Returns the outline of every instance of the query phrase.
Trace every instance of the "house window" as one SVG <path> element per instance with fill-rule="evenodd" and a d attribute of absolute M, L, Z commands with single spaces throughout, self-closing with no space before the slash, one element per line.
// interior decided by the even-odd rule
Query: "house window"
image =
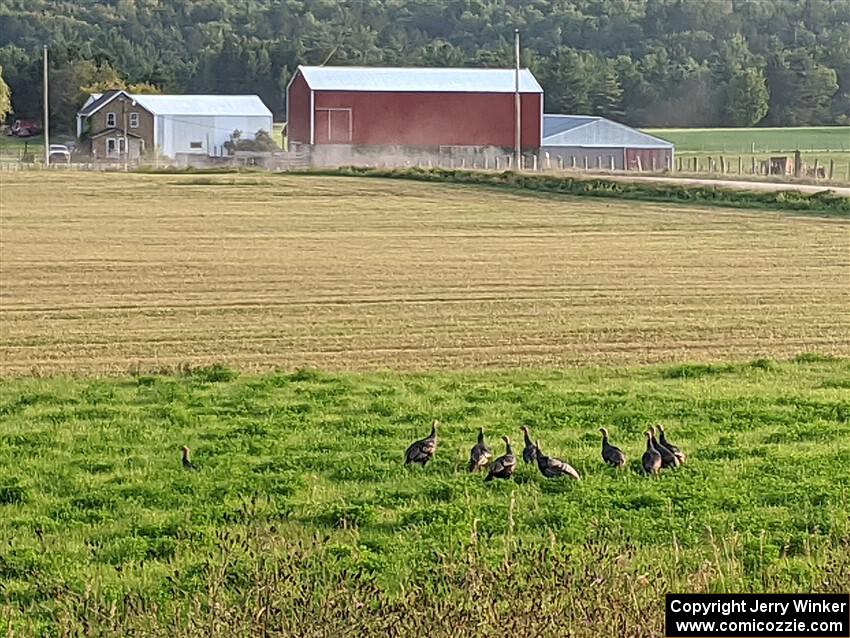
<path fill-rule="evenodd" d="M 115 127 L 116 125 L 116 114 L 113 112 L 108 112 L 106 115 L 106 126 L 109 127 Z"/>
<path fill-rule="evenodd" d="M 202 149 L 203 147 L 203 142 L 190 142 L 190 148 L 193 149 Z"/>
<path fill-rule="evenodd" d="M 129 124 L 130 128 L 138 128 L 139 124 L 139 114 L 137 113 L 131 113 L 129 116 Z"/>
<path fill-rule="evenodd" d="M 108 155 L 114 154 L 116 149 L 116 141 L 113 137 L 106 140 L 106 149 Z"/>

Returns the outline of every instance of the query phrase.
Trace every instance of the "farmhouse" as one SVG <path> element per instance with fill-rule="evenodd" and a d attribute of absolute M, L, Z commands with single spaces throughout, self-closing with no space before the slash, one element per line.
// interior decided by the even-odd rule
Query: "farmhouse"
<path fill-rule="evenodd" d="M 82 137 L 85 133 L 90 145 L 91 154 L 96 158 L 124 159 L 126 150 L 128 159 L 136 159 L 148 150 L 172 159 L 182 154 L 191 155 L 219 156 L 224 154 L 224 143 L 228 141 L 235 130 L 239 130 L 243 137 L 251 138 L 261 129 L 271 134 L 273 125 L 272 114 L 257 95 L 168 95 L 130 94 L 121 90 L 92 95 L 77 115 L 77 136 Z"/>
<path fill-rule="evenodd" d="M 653 171 L 673 168 L 674 144 L 602 117 L 575 115 L 556 115 L 544 114 L 543 119 L 542 153 L 544 162 L 548 162 L 550 167 L 620 170 L 632 170 Z"/>
<path fill-rule="evenodd" d="M 319 67 L 299 66 L 287 88 L 287 123 L 290 143 L 311 146 L 314 150 L 329 146 L 349 146 L 398 147 L 433 151 L 451 149 L 472 150 L 490 147 L 513 148 L 515 143 L 515 71 L 507 69 Z M 543 90 L 531 72 L 526 69 L 519 73 L 519 89 L 521 104 L 521 146 L 525 151 L 538 151 L 541 140 Z"/>

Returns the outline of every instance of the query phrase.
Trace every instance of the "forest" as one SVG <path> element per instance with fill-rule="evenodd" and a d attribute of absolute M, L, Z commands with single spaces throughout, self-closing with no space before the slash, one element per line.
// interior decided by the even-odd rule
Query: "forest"
<path fill-rule="evenodd" d="M 605 115 L 636 126 L 672 127 L 850 125 L 850 3 L 843 0 L 117 0 L 0 0 L 0 72 L 11 92 L 11 110 L 22 118 L 40 114 L 42 46 L 48 44 L 51 58 L 51 113 L 57 127 L 70 129 L 75 114 L 89 91 L 128 86 L 135 90 L 186 93 L 258 93 L 280 120 L 285 114 L 285 88 L 298 64 L 503 67 L 513 65 L 513 32 L 518 27 L 522 38 L 522 64 L 532 69 L 544 87 L 547 112 Z"/>

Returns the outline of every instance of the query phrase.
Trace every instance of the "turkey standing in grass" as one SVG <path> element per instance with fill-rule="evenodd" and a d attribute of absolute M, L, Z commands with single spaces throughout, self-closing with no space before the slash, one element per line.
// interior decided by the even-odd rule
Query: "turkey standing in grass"
<path fill-rule="evenodd" d="M 614 468 L 624 467 L 626 464 L 626 457 L 622 450 L 617 447 L 610 445 L 608 438 L 608 433 L 606 428 L 599 428 L 603 436 L 602 443 L 602 458 L 605 463 Z"/>
<path fill-rule="evenodd" d="M 527 426 L 522 426 L 522 430 L 524 435 L 524 440 L 525 446 L 523 450 L 523 459 L 526 464 L 535 462 L 536 458 L 536 448 L 529 435 L 529 430 Z"/>
<path fill-rule="evenodd" d="M 490 482 L 493 478 L 508 479 L 512 476 L 517 464 L 517 460 L 512 449 L 509 437 L 503 436 L 506 447 L 506 453 L 502 456 L 498 457 L 490 466 L 488 474 L 483 481 Z"/>
<path fill-rule="evenodd" d="M 184 469 L 189 470 L 196 470 L 197 468 L 191 461 L 189 457 L 190 449 L 186 446 L 182 446 L 182 465 Z"/>
<path fill-rule="evenodd" d="M 642 464 L 643 468 L 647 474 L 657 474 L 661 468 L 662 462 L 661 455 L 656 449 L 653 443 L 652 436 L 650 431 L 646 431 L 645 435 L 647 439 L 647 446 L 642 458 Z"/>
<path fill-rule="evenodd" d="M 483 428 L 479 428 L 478 440 L 476 445 L 471 449 L 470 456 L 470 460 L 468 470 L 470 472 L 474 472 L 482 468 L 489 463 L 492 457 L 492 452 L 488 446 L 484 443 L 484 433 Z"/>
<path fill-rule="evenodd" d="M 666 438 L 663 427 L 660 423 L 658 426 L 659 434 L 659 442 L 665 447 L 672 452 L 679 462 L 679 464 L 684 464 L 686 457 L 684 453 L 676 446 L 670 443 Z"/>
<path fill-rule="evenodd" d="M 536 459 L 539 470 L 546 478 L 557 478 L 563 476 L 568 476 L 576 480 L 580 480 L 580 475 L 574 468 L 567 463 L 554 457 L 545 456 L 540 449 L 540 443 L 538 439 L 535 446 L 536 450 Z"/>
<path fill-rule="evenodd" d="M 662 460 L 662 468 L 667 468 L 671 467 L 675 468 L 679 466 L 679 460 L 670 450 L 658 442 L 658 441 L 655 437 L 655 431 L 654 427 L 650 427 L 649 431 L 650 431 L 652 439 L 652 443 L 660 455 Z"/>
<path fill-rule="evenodd" d="M 432 421 L 431 433 L 427 438 L 416 441 L 409 446 L 405 454 L 405 465 L 413 463 L 420 464 L 424 467 L 433 457 L 436 451 L 437 439 L 437 432 L 438 420 Z"/>

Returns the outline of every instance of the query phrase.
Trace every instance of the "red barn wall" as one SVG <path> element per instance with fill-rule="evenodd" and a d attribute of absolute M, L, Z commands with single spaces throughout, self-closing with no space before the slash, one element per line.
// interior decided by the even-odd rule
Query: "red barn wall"
<path fill-rule="evenodd" d="M 292 80 L 288 90 L 287 99 L 287 137 L 290 142 L 310 143 L 310 97 L 311 91 L 299 70 Z"/>
<path fill-rule="evenodd" d="M 315 93 L 316 125 L 315 143 L 348 143 L 358 145 L 397 145 L 423 147 L 442 145 L 459 145 L 492 146 L 511 148 L 514 144 L 514 94 L 506 93 L 321 92 Z M 521 98 L 522 112 L 522 145 L 524 149 L 537 149 L 541 144 L 541 94 L 523 94 Z M 291 94 L 290 117 L 295 125 L 290 128 L 291 140 L 309 142 L 309 133 L 303 134 L 295 116 L 297 98 Z M 306 115 L 309 128 L 309 92 L 308 88 Z"/>

